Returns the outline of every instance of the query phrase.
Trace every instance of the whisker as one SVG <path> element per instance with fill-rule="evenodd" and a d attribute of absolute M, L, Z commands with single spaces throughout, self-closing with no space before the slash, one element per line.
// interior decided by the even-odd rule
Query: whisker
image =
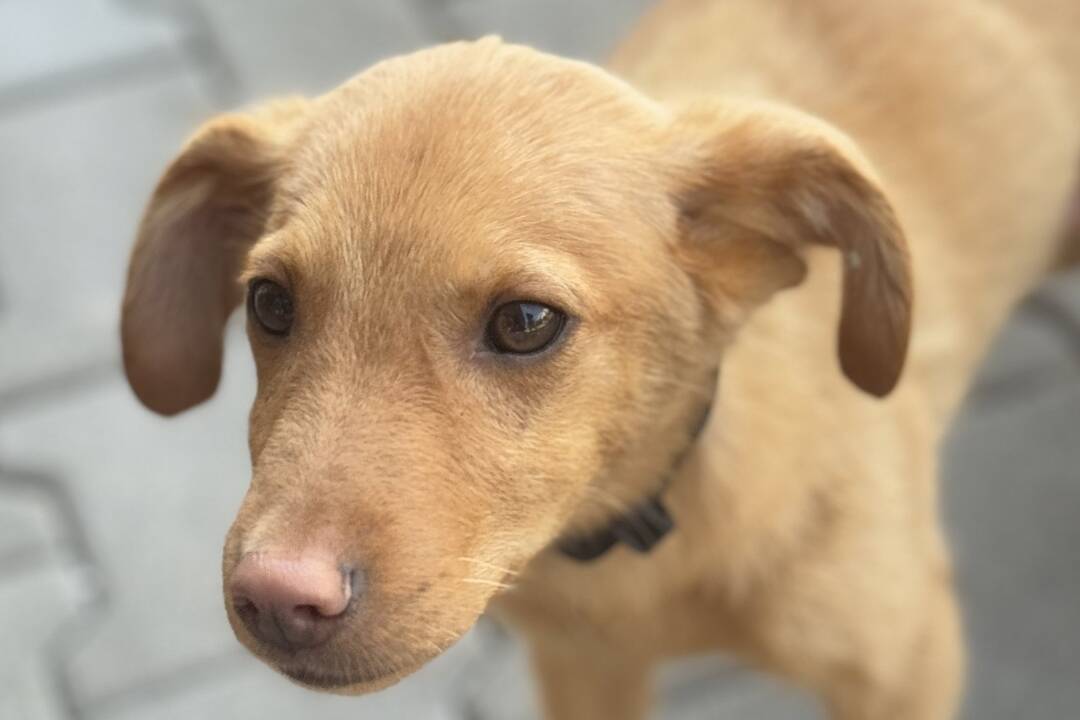
<path fill-rule="evenodd" d="M 505 574 L 513 576 L 516 576 L 520 573 L 494 564 L 480 559 L 467 557 L 459 557 L 458 560 L 480 565 Z"/>
<path fill-rule="evenodd" d="M 466 578 L 461 581 L 470 584 L 475 584 L 489 586 L 507 590 L 513 590 L 517 586 L 497 581 L 480 578 Z"/>

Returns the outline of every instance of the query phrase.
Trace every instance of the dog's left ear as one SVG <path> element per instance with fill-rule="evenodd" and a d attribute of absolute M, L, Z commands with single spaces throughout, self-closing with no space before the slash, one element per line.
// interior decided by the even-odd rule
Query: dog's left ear
<path fill-rule="evenodd" d="M 214 393 L 221 373 L 224 324 L 244 292 L 237 279 L 247 253 L 264 231 L 285 157 L 285 146 L 306 113 L 307 101 L 297 98 L 275 101 L 248 112 L 221 115 L 204 124 L 169 165 L 147 204 L 131 256 L 121 318 L 121 334 L 125 372 L 135 393 L 148 408 L 170 416 L 207 399 Z"/>
<path fill-rule="evenodd" d="M 799 284 L 805 276 L 804 250 L 813 245 L 830 246 L 840 251 L 843 264 L 843 297 L 838 344 L 840 364 L 847 377 L 863 390 L 875 396 L 885 396 L 896 386 L 904 363 L 910 331 L 912 286 L 906 242 L 893 210 L 870 173 L 868 164 L 850 140 L 823 122 L 792 110 L 768 106 L 738 107 L 703 106 L 690 109 L 677 119 L 675 141 L 689 152 L 678 152 L 676 201 L 679 211 L 680 235 L 677 257 L 710 299 L 740 313 L 748 312 L 779 290 Z"/>

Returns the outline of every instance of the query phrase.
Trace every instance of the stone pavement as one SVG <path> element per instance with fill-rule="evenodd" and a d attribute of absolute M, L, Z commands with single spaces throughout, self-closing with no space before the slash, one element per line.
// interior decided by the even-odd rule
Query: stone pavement
<path fill-rule="evenodd" d="M 168 718 L 373 718 L 515 720 L 536 717 L 523 659 L 512 640 L 485 622 L 451 652 L 390 691 L 360 699 L 333 698 L 297 689 L 248 657 L 233 640 L 219 603 L 220 542 L 246 485 L 245 415 L 255 384 L 239 322 L 230 328 L 225 379 L 214 401 L 174 421 L 155 418 L 135 404 L 120 374 L 115 326 L 125 261 L 138 213 L 164 163 L 198 122 L 215 113 L 275 92 L 319 92 L 379 58 L 447 39 L 495 33 L 569 55 L 598 59 L 647 3 L 638 0 L 0 0 L 0 720 L 164 720 Z M 1024 306 L 1002 336 L 946 448 L 945 497 L 974 654 L 966 718 L 1058 720 L 1080 713 L 1080 431 L 1080 277 L 1049 284 Z M 808 697 L 716 658 L 684 662 L 664 672 L 662 718 L 817 718 Z"/>

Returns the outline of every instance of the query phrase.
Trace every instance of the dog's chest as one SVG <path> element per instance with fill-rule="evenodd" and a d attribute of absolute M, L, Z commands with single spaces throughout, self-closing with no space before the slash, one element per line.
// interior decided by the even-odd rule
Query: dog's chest
<path fill-rule="evenodd" d="M 494 598 L 489 609 L 495 616 L 535 639 L 554 636 L 589 638 L 604 645 L 648 648 L 659 655 L 682 655 L 731 644 L 733 624 L 722 600 L 699 585 L 674 582 L 661 566 L 661 557 L 638 556 L 619 549 L 618 554 L 594 563 L 576 564 L 554 559 L 530 570 L 515 589 Z"/>

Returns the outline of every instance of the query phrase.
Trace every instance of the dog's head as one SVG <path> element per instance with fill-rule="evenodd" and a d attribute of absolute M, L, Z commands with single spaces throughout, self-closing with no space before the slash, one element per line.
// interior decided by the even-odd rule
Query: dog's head
<path fill-rule="evenodd" d="M 223 324 L 236 305 L 245 302 L 259 385 L 250 420 L 252 483 L 225 545 L 224 566 L 227 611 L 240 640 L 281 671 L 306 684 L 345 691 L 374 690 L 415 669 L 466 632 L 507 577 L 566 531 L 604 523 L 612 505 L 647 497 L 683 446 L 726 343 L 749 312 L 778 290 L 801 282 L 809 246 L 832 246 L 842 252 L 845 270 L 839 341 L 840 366 L 856 385 L 877 396 L 890 392 L 899 377 L 908 335 L 910 288 L 904 242 L 891 210 L 850 143 L 822 123 L 779 108 L 714 102 L 670 111 L 596 68 L 489 40 L 445 46 L 382 63 L 322 98 L 289 100 L 213 120 L 199 130 L 166 172 L 149 203 L 131 260 L 122 326 L 126 374 L 142 402 L 160 413 L 175 414 L 211 396 L 219 379 Z"/>

